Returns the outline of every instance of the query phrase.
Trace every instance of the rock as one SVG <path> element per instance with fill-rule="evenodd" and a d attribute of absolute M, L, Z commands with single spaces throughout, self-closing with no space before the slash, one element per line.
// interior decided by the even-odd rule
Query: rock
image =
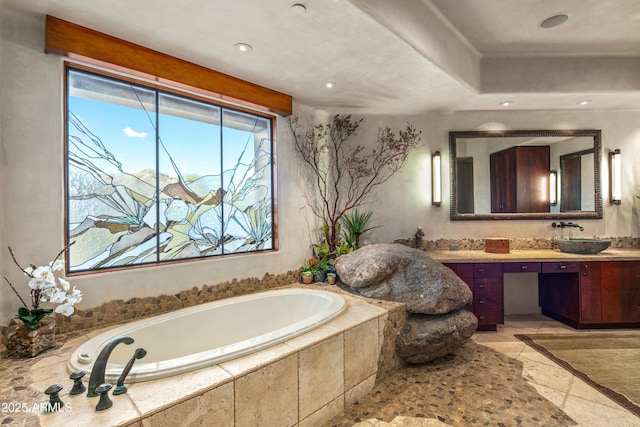
<path fill-rule="evenodd" d="M 365 246 L 351 253 L 338 257 L 335 266 L 342 282 L 367 297 L 406 303 L 408 312 L 438 315 L 461 309 L 472 302 L 472 294 L 468 286 L 453 271 L 429 257 L 425 252 L 398 244 L 376 244 Z"/>
<path fill-rule="evenodd" d="M 472 336 L 477 327 L 477 318 L 470 312 L 464 309 L 440 316 L 434 316 L 415 314 L 409 315 L 403 328 L 396 339 L 396 353 L 409 363 L 416 364 L 425 363 L 447 354 L 461 346 Z"/>
<path fill-rule="evenodd" d="M 477 318 L 463 307 L 472 302 L 472 294 L 467 284 L 463 281 L 451 270 L 429 257 L 423 251 L 398 244 L 378 244 L 366 246 L 337 259 L 335 266 L 342 282 L 366 297 L 394 301 L 404 303 L 409 314 L 403 327 L 396 338 L 395 345 L 396 353 L 407 362 L 415 364 L 425 363 L 447 354 L 461 346 L 472 336 L 477 327 Z"/>

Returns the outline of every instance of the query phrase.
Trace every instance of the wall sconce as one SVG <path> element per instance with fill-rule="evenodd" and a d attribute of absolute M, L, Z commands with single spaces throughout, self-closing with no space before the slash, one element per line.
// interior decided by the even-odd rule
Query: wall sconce
<path fill-rule="evenodd" d="M 557 205 L 558 201 L 557 186 L 557 172 L 556 170 L 552 170 L 550 171 L 549 182 L 549 199 L 550 205 L 554 206 Z"/>
<path fill-rule="evenodd" d="M 610 203 L 613 204 L 620 205 L 622 196 L 621 185 L 621 156 L 620 151 L 621 150 L 617 149 L 609 152 L 609 181 L 610 199 Z"/>
<path fill-rule="evenodd" d="M 432 205 L 440 206 L 442 201 L 441 184 L 441 156 L 439 151 L 436 151 L 432 156 Z"/>

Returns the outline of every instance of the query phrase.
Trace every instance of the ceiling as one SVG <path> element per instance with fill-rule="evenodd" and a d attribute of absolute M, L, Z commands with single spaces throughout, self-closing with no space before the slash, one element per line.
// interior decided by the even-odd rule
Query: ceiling
<path fill-rule="evenodd" d="M 461 111 L 511 109 L 535 110 L 550 109 L 640 110 L 640 1 L 636 0 L 324 0 L 206 0 L 166 1 L 160 6 L 157 0 L 4 0 L 4 9 L 43 17 L 48 14 L 292 95 L 296 102 L 332 112 L 348 112 L 365 114 L 418 114 L 430 111 Z M 552 28 L 540 28 L 541 21 L 557 13 L 565 13 L 570 17 L 565 24 Z M 252 48 L 249 53 L 238 52 L 236 43 L 248 43 Z M 330 90 L 323 86 L 328 80 L 337 85 Z M 501 101 L 514 101 L 510 107 L 500 107 Z M 592 100 L 588 105 L 580 106 L 577 101 Z M 291 8 L 298 1 L 304 8 Z"/>

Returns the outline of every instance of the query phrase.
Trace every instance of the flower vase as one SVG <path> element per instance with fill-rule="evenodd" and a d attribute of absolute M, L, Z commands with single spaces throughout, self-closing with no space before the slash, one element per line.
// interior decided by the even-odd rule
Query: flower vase
<path fill-rule="evenodd" d="M 55 346 L 56 342 L 56 338 L 55 334 L 56 324 L 55 318 L 49 317 L 42 320 L 36 329 L 32 329 L 27 327 L 19 321 L 13 319 L 5 332 L 6 342 L 6 353 L 8 358 L 27 358 L 34 357 L 46 350 Z"/>
<path fill-rule="evenodd" d="M 304 284 L 311 284 L 313 281 L 313 275 L 309 274 L 305 274 L 301 275 L 303 283 Z"/>

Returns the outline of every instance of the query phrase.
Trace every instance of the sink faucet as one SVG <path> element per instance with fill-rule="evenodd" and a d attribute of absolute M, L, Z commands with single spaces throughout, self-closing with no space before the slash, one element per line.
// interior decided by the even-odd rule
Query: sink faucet
<path fill-rule="evenodd" d="M 96 392 L 96 388 L 105 382 L 105 374 L 107 362 L 110 355 L 114 348 L 119 344 L 123 342 L 128 345 L 132 344 L 135 340 L 130 337 L 122 336 L 113 339 L 105 345 L 99 354 L 92 368 L 87 389 L 87 397 L 95 397 L 99 395 Z"/>
<path fill-rule="evenodd" d="M 562 221 L 558 223 L 555 223 L 555 222 L 551 224 L 553 228 L 559 228 L 572 227 L 579 228 L 580 231 L 584 231 L 584 227 L 578 224 L 570 222 L 566 223 Z"/>

